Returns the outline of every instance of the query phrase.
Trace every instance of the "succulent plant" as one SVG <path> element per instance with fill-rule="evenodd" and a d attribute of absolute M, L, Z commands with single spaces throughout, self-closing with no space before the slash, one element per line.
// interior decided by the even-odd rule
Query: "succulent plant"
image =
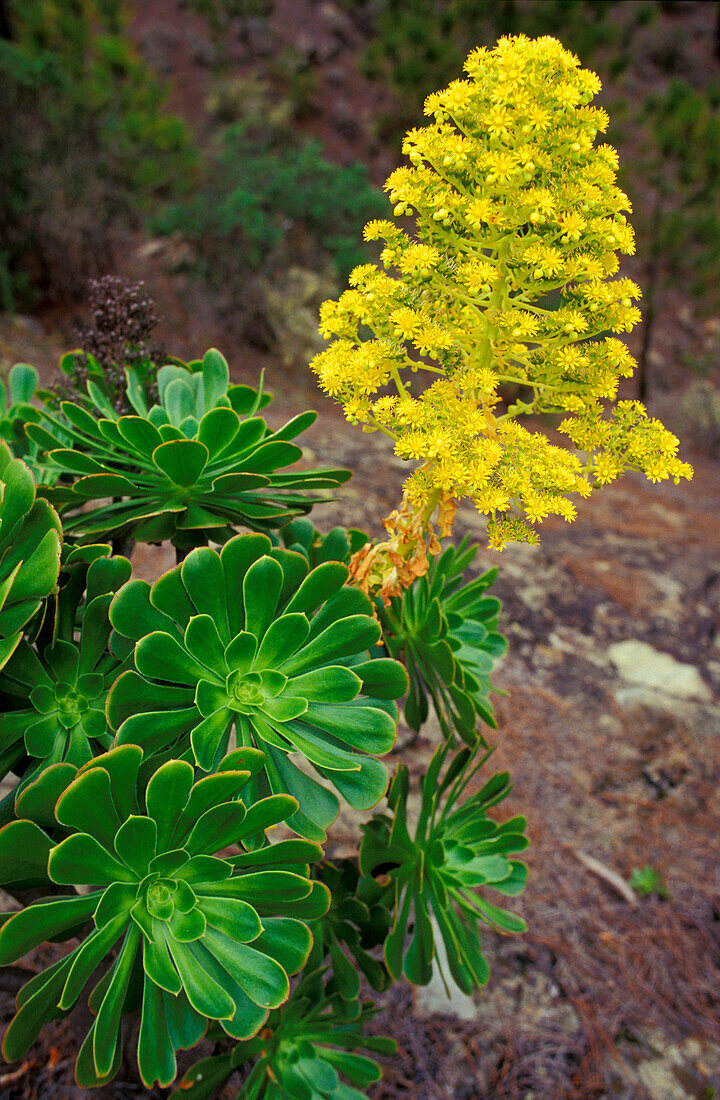
<path fill-rule="evenodd" d="M 240 525 L 255 530 L 272 529 L 309 510 L 323 498 L 304 494 L 309 490 L 335 488 L 350 477 L 349 471 L 324 469 L 281 472 L 302 457 L 301 449 L 290 442 L 316 420 L 315 412 L 301 414 L 273 433 L 257 412 L 265 402 L 263 393 L 246 386 L 230 386 L 227 362 L 212 348 L 199 364 L 163 366 L 158 373 L 160 404 L 147 408 L 143 388 L 132 371 L 128 371 L 128 397 L 138 415 L 119 415 L 97 384 L 88 381 L 89 404 L 61 403 L 59 414 L 44 409 L 41 424 L 27 424 L 27 434 L 48 452 L 47 460 L 68 483 L 45 487 L 42 492 L 61 510 L 66 537 L 85 542 L 98 538 L 125 537 L 154 542 L 169 538 L 182 550 L 214 540 L 223 543 Z"/>
<path fill-rule="evenodd" d="M 427 720 L 431 701 L 446 738 L 456 730 L 469 745 L 476 741 L 478 719 L 495 730 L 496 724 L 491 703 L 491 671 L 507 650 L 507 640 L 497 631 L 501 601 L 485 594 L 497 577 L 496 567 L 464 584 L 464 575 L 479 549 L 464 538 L 458 546 L 447 544 L 439 557 L 433 558 L 428 573 L 384 607 L 378 599 L 375 609 L 383 630 L 382 642 L 391 656 L 401 659 L 409 671 L 410 687 L 403 714 L 409 726 L 417 732 Z M 284 545 L 303 554 L 312 566 L 334 559 L 345 563 L 368 542 L 369 536 L 359 529 L 336 527 L 323 536 L 308 519 L 300 518 L 285 526 L 279 533 Z"/>
<path fill-rule="evenodd" d="M 38 371 L 31 365 L 17 362 L 8 373 L 7 385 L 0 380 L 0 398 L 2 405 L 2 414 L 0 418 L 0 434 L 9 444 L 13 442 L 14 434 L 13 429 L 17 421 L 17 410 L 19 406 L 29 403 L 35 394 L 39 379 Z"/>
<path fill-rule="evenodd" d="M 349 1002 L 323 989 L 320 971 L 305 976 L 281 1011 L 271 1013 L 266 1028 L 253 1040 L 237 1044 L 230 1053 L 204 1059 L 187 1072 L 171 1100 L 212 1100 L 234 1070 L 255 1061 L 235 1100 L 364 1100 L 366 1093 L 360 1091 L 381 1078 L 381 1070 L 374 1060 L 357 1051 L 365 1050 L 392 1055 L 397 1047 L 390 1038 L 363 1035 L 363 1024 L 378 1011 L 369 1003 Z"/>
<path fill-rule="evenodd" d="M 284 526 L 279 532 L 283 545 L 290 549 L 303 554 L 306 558 L 311 568 L 328 561 L 339 561 L 347 565 L 352 555 L 362 548 L 369 539 L 368 535 L 360 529 L 337 526 L 333 528 L 325 535 L 321 534 L 307 518 L 299 518 Z"/>
<path fill-rule="evenodd" d="M 25 463 L 13 457 L 6 443 L 0 441 L 0 667 L 5 664 L 20 642 L 24 628 L 41 607 L 42 602 L 54 589 L 59 572 L 62 529 L 56 512 L 45 500 L 36 500 L 36 486 L 32 474 Z"/>
<path fill-rule="evenodd" d="M 38 446 L 27 437 L 24 426 L 27 421 L 38 421 L 40 417 L 39 411 L 30 404 L 33 398 L 41 393 L 37 389 L 39 378 L 38 372 L 33 366 L 23 363 L 16 363 L 9 372 L 6 385 L 0 379 L 0 437 L 7 442 L 14 457 L 22 459 L 29 467 L 37 483 L 46 483 L 52 481 L 52 476 L 45 464 L 40 461 Z"/>
<path fill-rule="evenodd" d="M 402 695 L 408 682 L 402 665 L 391 659 L 369 659 L 368 650 L 381 635 L 367 596 L 346 585 L 347 567 L 331 561 L 310 571 L 302 555 L 272 546 L 267 536 L 253 534 L 232 538 L 219 553 L 209 548 L 196 548 L 180 565 L 162 576 L 153 586 L 135 579 L 121 589 L 110 608 L 115 650 L 122 657 L 135 642 L 135 671 L 124 672 L 110 692 L 107 711 L 119 744 L 140 743 L 147 757 L 160 753 L 186 754 L 207 772 L 227 750 L 233 725 L 239 745 L 251 745 L 265 752 L 264 768 L 258 779 L 257 794 L 288 792 L 298 799 L 299 809 L 289 820 L 301 835 L 322 841 L 339 808 L 338 799 L 324 784 L 330 782 L 354 808 L 368 809 L 387 791 L 387 769 L 373 756 L 388 753 L 396 738 L 397 708 L 393 700 Z M 300 752 L 324 782 L 318 783 L 289 757 Z"/>
<path fill-rule="evenodd" d="M 8 1061 L 23 1058 L 45 1022 L 69 1013 L 97 968 L 116 946 L 114 961 L 90 992 L 90 1006 L 97 1015 L 79 1052 L 75 1071 L 81 1088 L 107 1082 L 117 1072 L 121 1057 L 120 1028 L 123 1014 L 142 1008 L 137 1060 L 144 1083 L 170 1085 L 176 1076 L 176 1050 L 194 1045 L 203 1036 L 210 1018 L 235 1039 L 250 1039 L 289 994 L 288 976 L 303 968 L 313 941 L 308 926 L 288 913 L 296 909 L 317 918 L 327 906 L 327 890 L 307 879 L 308 862 L 319 858 L 321 850 L 308 841 L 287 840 L 271 846 L 258 846 L 265 830 L 288 817 L 297 805 L 288 795 L 273 796 L 247 806 L 239 799 L 261 758 L 254 750 L 236 750 L 219 763 L 215 774 L 196 781 L 190 763 L 168 760 L 153 775 L 145 790 L 137 781 L 142 753 L 138 746 L 121 746 L 75 770 L 68 764 L 52 765 L 20 796 L 17 809 L 27 815 L 0 830 L 0 880 L 92 887 L 86 894 L 43 898 L 17 913 L 2 916 L 0 963 L 12 963 L 46 940 L 82 940 L 71 952 L 28 981 L 18 995 L 18 1010 L 5 1035 L 3 1050 Z M 215 856 L 232 845 L 239 847 L 236 855 Z"/>
<path fill-rule="evenodd" d="M 497 568 L 492 569 L 464 584 L 464 574 L 479 549 L 464 538 L 458 546 L 448 545 L 439 556 L 433 559 L 428 573 L 381 612 L 384 641 L 391 655 L 402 659 L 408 670 L 410 687 L 404 710 L 405 719 L 412 729 L 419 730 L 427 719 L 431 701 L 446 738 L 456 731 L 471 746 L 479 736 L 476 730 L 479 719 L 495 730 L 496 726 L 490 699 L 491 685 L 490 676 L 495 664 L 506 652 L 508 642 L 497 630 L 501 601 L 485 594 L 497 577 Z"/>
<path fill-rule="evenodd" d="M 107 647 L 111 629 L 107 611 L 115 591 L 131 577 L 130 561 L 121 557 L 109 557 L 109 545 L 95 548 L 66 549 L 60 575 L 60 590 L 51 598 L 42 626 L 33 641 L 22 639 L 0 674 L 0 769 L 5 775 L 10 769 L 22 775 L 21 788 L 41 770 L 54 763 L 66 762 L 79 767 L 110 748 L 113 736 L 107 725 L 105 707 L 108 690 L 125 666 Z M 15 796 L 13 791 L 0 805 L 0 820 L 4 820 Z"/>
<path fill-rule="evenodd" d="M 414 838 L 409 834 L 407 816 L 409 781 L 407 768 L 400 764 L 387 799 L 393 815 L 377 815 L 363 829 L 360 863 L 362 874 L 371 875 L 378 867 L 388 874 L 395 888 L 395 922 L 385 944 L 385 960 L 393 979 L 403 974 L 415 984 L 426 985 L 432 977 L 436 935 L 440 935 L 446 947 L 449 970 L 458 986 L 467 993 L 488 981 L 489 967 L 480 945 L 479 922 L 509 933 L 526 930 L 523 919 L 489 902 L 477 889 L 484 886 L 511 897 L 522 892 L 527 876 L 526 865 L 509 857 L 527 847 L 525 818 L 516 817 L 498 825 L 486 812 L 506 797 L 510 789 L 508 773 L 496 774 L 477 792 L 459 804 L 460 797 L 489 756 L 487 752 L 474 762 L 476 750 L 462 749 L 440 776 L 449 750 L 446 742 L 438 748 L 421 783 L 422 804 Z M 405 947 L 409 927 L 413 929 L 410 943 Z"/>
<path fill-rule="evenodd" d="M 330 907 L 314 929 L 315 947 L 322 960 L 329 958 L 332 969 L 332 977 L 328 984 L 328 991 L 337 993 L 345 1000 L 354 1001 L 360 993 L 360 972 L 375 990 L 382 991 L 388 985 L 388 974 L 383 964 L 370 954 L 373 949 L 383 945 L 391 927 L 392 889 L 381 885 L 373 877 L 361 875 L 356 860 L 344 859 L 336 863 L 326 860 L 316 868 L 316 876 L 330 891 Z"/>

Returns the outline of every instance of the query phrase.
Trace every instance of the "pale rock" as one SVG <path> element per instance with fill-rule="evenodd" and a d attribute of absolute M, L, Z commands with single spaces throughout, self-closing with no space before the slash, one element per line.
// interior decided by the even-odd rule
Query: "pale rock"
<path fill-rule="evenodd" d="M 702 1100 L 715 1095 L 720 1081 L 720 1047 L 692 1036 L 679 1043 L 669 1043 L 663 1031 L 655 1028 L 645 1028 L 638 1031 L 639 1044 L 634 1046 L 624 1041 L 618 1044 L 619 1059 L 606 1060 L 606 1065 L 611 1079 L 619 1077 L 627 1085 L 635 1090 L 639 1084 L 653 1100 Z M 618 1095 L 614 1090 L 609 1095 Z"/>
<path fill-rule="evenodd" d="M 711 691 L 694 666 L 678 661 L 669 654 L 657 650 L 648 644 L 636 639 L 630 639 L 608 646 L 608 655 L 615 665 L 619 674 L 625 681 L 683 699 L 694 699 L 705 702 L 712 702 Z"/>
<path fill-rule="evenodd" d="M 446 949 L 438 926 L 431 915 L 435 947 L 435 958 L 433 962 L 433 973 L 430 983 L 425 986 L 416 987 L 414 991 L 414 1010 L 417 1015 L 429 1016 L 434 1014 L 452 1016 L 462 1020 L 475 1020 L 477 1016 L 477 1009 L 472 997 L 464 993 L 456 984 L 450 973 Z M 441 975 L 441 970 L 447 984 L 447 991 Z"/>

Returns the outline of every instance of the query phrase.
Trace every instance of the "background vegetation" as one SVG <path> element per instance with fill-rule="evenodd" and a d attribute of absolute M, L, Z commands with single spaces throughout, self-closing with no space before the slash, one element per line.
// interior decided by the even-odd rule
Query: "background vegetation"
<path fill-rule="evenodd" d="M 122 271 L 129 244 L 164 238 L 164 268 L 205 284 L 240 337 L 289 361 L 287 328 L 300 345 L 297 363 L 312 350 L 312 316 L 320 297 L 362 259 L 361 226 L 384 209 L 378 186 L 398 156 L 402 132 L 420 120 L 424 96 L 456 77 L 468 49 L 507 33 L 554 34 L 602 76 L 613 125 L 609 140 L 620 147 L 625 186 L 634 202 L 639 254 L 631 274 L 643 284 L 645 321 L 640 347 L 640 391 L 646 395 L 651 357 L 668 294 L 680 290 L 701 324 L 717 310 L 720 267 L 720 68 L 717 24 L 702 58 L 685 28 L 698 5 L 667 0 L 415 0 L 349 0 L 327 7 L 332 17 L 313 38 L 317 5 L 292 30 L 275 0 L 183 0 L 175 16 L 195 19 L 203 75 L 201 96 L 180 50 L 156 48 L 143 28 L 157 5 L 118 0 L 5 0 L 0 7 L 0 68 L 7 119 L 0 176 L 0 308 L 13 313 L 59 307 L 61 318 L 87 300 L 87 279 Z M 301 321 L 281 317 L 268 285 L 296 266 L 317 276 L 284 296 Z M 703 375 L 715 365 L 697 331 L 696 348 L 684 356 Z"/>

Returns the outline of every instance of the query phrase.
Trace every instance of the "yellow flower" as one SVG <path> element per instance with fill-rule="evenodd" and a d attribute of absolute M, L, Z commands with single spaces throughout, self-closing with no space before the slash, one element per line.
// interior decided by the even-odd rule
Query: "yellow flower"
<path fill-rule="evenodd" d="M 677 457 L 678 440 L 636 402 L 615 402 L 619 380 L 632 374 L 636 363 L 618 336 L 639 322 L 637 285 L 618 277 L 619 255 L 634 253 L 628 199 L 617 185 L 618 157 L 611 147 L 596 141 L 608 126 L 607 112 L 590 104 L 601 82 L 558 42 L 548 37 L 531 40 L 522 35 L 500 39 L 495 49 L 475 49 L 464 64 L 465 76 L 426 100 L 427 125 L 409 131 L 403 147 L 410 162 L 393 172 L 385 185 L 397 219 L 415 215 L 412 232 L 396 220 L 370 222 L 364 236 L 386 242 L 379 265 L 363 265 L 351 274 L 351 289 L 321 308 L 321 332 L 333 343 L 311 363 L 324 390 L 342 403 L 349 418 L 391 435 L 398 456 L 419 464 L 406 481 L 404 515 L 415 516 L 407 529 L 429 532 L 435 510 L 465 496 L 487 518 L 490 544 L 499 547 L 512 540 L 538 541 L 534 527 L 550 515 L 575 518 L 574 494 L 581 498 L 631 469 L 653 479 L 690 477 L 692 469 Z M 523 427 L 521 417 L 537 412 L 564 414 L 559 428 L 575 450 L 551 444 L 544 433 Z M 514 381 L 520 396 L 503 409 L 497 394 Z M 424 380 L 414 390 L 409 384 L 416 373 Z"/>

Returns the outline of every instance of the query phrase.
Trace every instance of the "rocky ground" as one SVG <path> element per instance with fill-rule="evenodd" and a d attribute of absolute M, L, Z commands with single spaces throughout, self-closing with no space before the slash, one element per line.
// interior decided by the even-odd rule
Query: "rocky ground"
<path fill-rule="evenodd" d="M 531 839 L 529 885 L 519 907 L 531 929 L 525 937 L 486 937 L 494 967 L 488 988 L 471 1001 L 458 993 L 449 1003 L 441 984 L 415 994 L 395 992 L 379 1025 L 399 1030 L 400 1053 L 375 1097 L 478 1098 L 616 1097 L 625 1100 L 705 1100 L 720 1095 L 720 921 L 716 838 L 720 821 L 720 496 L 716 462 L 697 455 L 693 487 L 653 486 L 633 476 L 583 502 L 576 523 L 546 525 L 541 548 L 510 547 L 500 554 L 482 550 L 477 568 L 501 567 L 495 592 L 504 600 L 503 624 L 511 645 L 496 682 L 509 693 L 498 698 L 497 768 L 509 767 L 516 783 L 508 813 L 526 812 Z M 367 516 L 402 475 L 396 460 L 374 436 L 348 436 L 339 429 L 315 448 L 321 458 L 343 459 L 356 470 L 352 500 Z M 668 898 L 639 899 L 625 886 L 633 870 L 650 864 L 666 882 Z M 429 736 L 412 747 L 413 768 L 421 772 L 435 743 Z M 482 534 L 476 514 L 461 508 L 458 533 Z M 338 520 L 348 505 L 333 505 Z"/>

